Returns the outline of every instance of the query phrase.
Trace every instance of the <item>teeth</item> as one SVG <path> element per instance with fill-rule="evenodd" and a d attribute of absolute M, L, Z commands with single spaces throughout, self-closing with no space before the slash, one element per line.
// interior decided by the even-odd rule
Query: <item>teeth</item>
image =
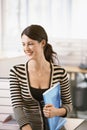
<path fill-rule="evenodd" d="M 28 53 L 26 54 L 32 54 L 30 53 L 26 52 Z"/>
<path fill-rule="evenodd" d="M 25 52 L 30 55 L 33 53 L 29 52 Z"/>
<path fill-rule="evenodd" d="M 32 52 L 26 51 L 26 53 L 30 53 Z"/>

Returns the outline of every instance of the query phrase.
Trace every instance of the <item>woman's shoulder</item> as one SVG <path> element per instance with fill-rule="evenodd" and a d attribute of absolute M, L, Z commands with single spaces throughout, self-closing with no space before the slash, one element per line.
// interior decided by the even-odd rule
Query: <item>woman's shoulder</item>
<path fill-rule="evenodd" d="M 64 67 L 60 65 L 52 64 L 52 65 L 55 71 L 56 70 L 60 70 L 65 72 L 66 71 Z"/>
<path fill-rule="evenodd" d="M 13 65 L 10 70 L 24 70 L 25 69 L 26 63 L 22 63 L 14 65 Z"/>
<path fill-rule="evenodd" d="M 19 63 L 21 64 L 17 64 L 12 66 L 13 68 L 24 67 L 26 65 L 23 63 Z"/>

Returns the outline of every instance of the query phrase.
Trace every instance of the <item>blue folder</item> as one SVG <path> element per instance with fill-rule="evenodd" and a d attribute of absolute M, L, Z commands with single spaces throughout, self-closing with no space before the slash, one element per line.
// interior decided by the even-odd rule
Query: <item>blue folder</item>
<path fill-rule="evenodd" d="M 52 87 L 43 93 L 43 97 L 45 105 L 46 104 L 53 104 L 56 108 L 60 108 L 61 106 L 61 102 L 62 104 L 61 99 L 61 94 L 60 87 L 60 83 L 59 82 L 57 83 Z M 49 126 L 49 129 L 52 130 L 59 130 L 63 125 L 64 127 L 65 121 L 66 123 L 66 118 L 65 118 L 58 116 L 54 116 L 56 117 L 48 118 L 47 118 Z"/>

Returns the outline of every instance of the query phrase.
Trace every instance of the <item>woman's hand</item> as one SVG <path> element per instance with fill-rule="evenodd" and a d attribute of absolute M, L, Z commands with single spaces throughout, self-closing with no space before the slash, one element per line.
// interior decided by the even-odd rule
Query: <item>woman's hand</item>
<path fill-rule="evenodd" d="M 46 105 L 45 105 L 43 109 L 43 114 L 44 112 L 45 117 L 50 118 L 56 116 L 64 116 L 66 113 L 66 109 L 64 108 L 57 108 L 52 105 L 53 104 L 48 104 Z"/>
<path fill-rule="evenodd" d="M 52 104 L 48 104 L 44 106 L 46 107 L 43 108 L 43 112 L 45 116 L 46 117 L 50 118 L 56 116 L 57 110 L 59 108 L 55 108 Z"/>
<path fill-rule="evenodd" d="M 22 130 L 32 130 L 31 126 L 28 124 L 26 126 L 25 124 L 22 128 Z"/>

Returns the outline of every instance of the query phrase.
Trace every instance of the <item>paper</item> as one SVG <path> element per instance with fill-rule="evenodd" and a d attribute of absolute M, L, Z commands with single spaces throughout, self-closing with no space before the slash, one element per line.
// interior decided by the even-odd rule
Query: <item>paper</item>
<path fill-rule="evenodd" d="M 12 119 L 12 116 L 9 114 L 0 114 L 0 121 L 4 123 L 7 122 Z"/>
<path fill-rule="evenodd" d="M 68 118 L 65 120 L 67 120 L 64 126 L 65 126 L 66 130 L 75 130 L 84 120 L 85 119 L 80 119 L 72 118 Z"/>
<path fill-rule="evenodd" d="M 45 104 L 53 104 L 56 108 L 60 108 L 61 104 L 61 98 L 60 87 L 60 83 L 59 82 L 52 87 L 43 93 L 43 96 Z M 51 118 L 47 118 L 48 120 L 48 122 L 50 130 L 58 130 L 63 126 L 66 121 L 66 119 L 58 116 Z"/>

